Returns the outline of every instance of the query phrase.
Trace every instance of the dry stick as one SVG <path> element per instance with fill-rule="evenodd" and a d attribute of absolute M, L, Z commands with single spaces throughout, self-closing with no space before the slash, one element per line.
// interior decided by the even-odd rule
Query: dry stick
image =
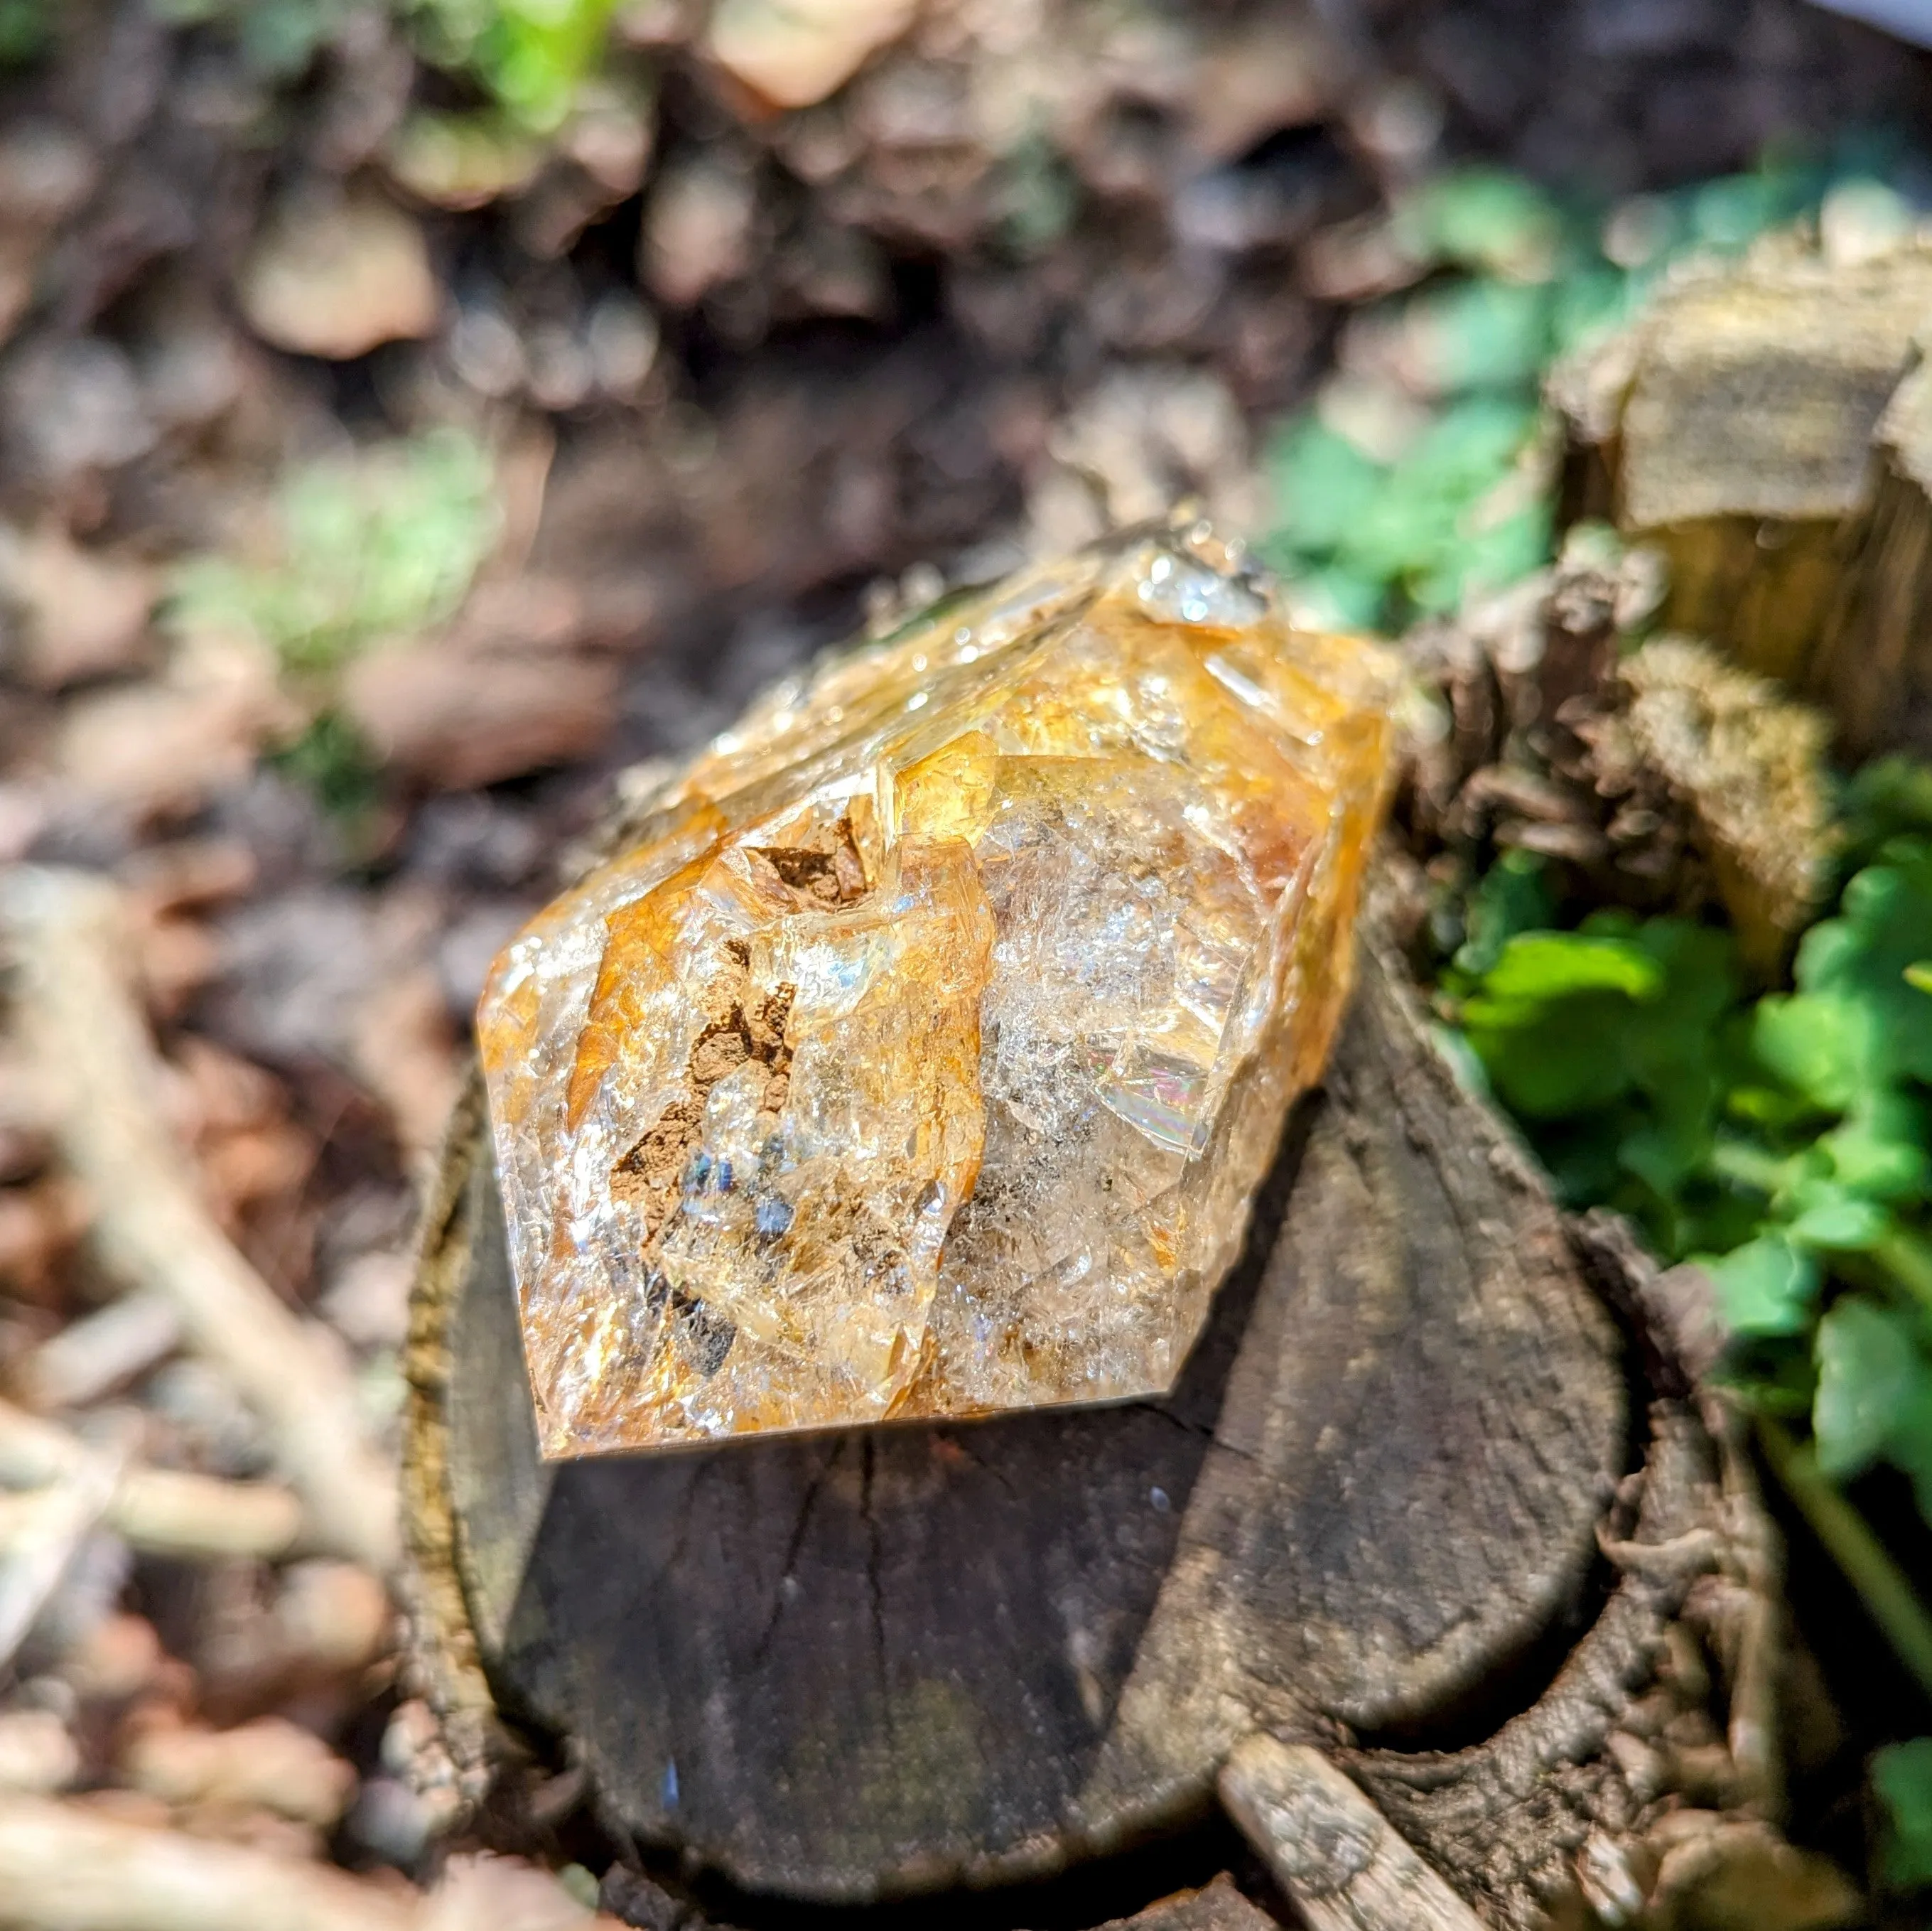
<path fill-rule="evenodd" d="M 120 969 L 130 950 L 116 890 L 97 878 L 53 868 L 18 868 L 0 884 L 0 902 L 19 971 L 20 1019 L 30 1048 L 47 1068 L 58 1102 L 57 1140 L 68 1164 L 86 1191 L 92 1211 L 92 1237 L 105 1267 L 128 1290 L 157 1292 L 176 1308 L 190 1344 L 224 1369 L 267 1426 L 280 1468 L 305 1502 L 314 1542 L 382 1570 L 392 1564 L 398 1545 L 394 1483 L 362 1440 L 350 1377 L 307 1323 L 290 1311 L 223 1234 L 202 1200 L 194 1172 L 164 1122 L 158 1062 L 146 1023 Z"/>
<path fill-rule="evenodd" d="M 28 1352 L 14 1371 L 12 1380 L 33 1407 L 40 1410 L 88 1407 L 146 1373 L 176 1350 L 181 1341 L 180 1320 L 172 1305 L 155 1293 L 142 1292 L 128 1295 L 70 1323 Z"/>
<path fill-rule="evenodd" d="M 4 1564 L 0 1566 L 0 1665 L 10 1662 L 58 1588 L 82 1544 L 101 1518 L 112 1496 L 118 1473 L 117 1463 L 106 1455 L 92 1458 L 66 1473 L 58 1485 L 32 1497 L 34 1506 L 26 1521 L 10 1527 Z"/>
<path fill-rule="evenodd" d="M 327 1866 L 298 1862 L 260 1851 L 116 1820 L 78 1804 L 28 1797 L 0 1797 L 0 1923 L 12 1931 L 417 1931 L 426 1914 L 419 1899 Z"/>
<path fill-rule="evenodd" d="M 130 1544 L 146 1552 L 176 1557 L 232 1556 L 272 1559 L 291 1549 L 302 1531 L 302 1511 L 296 1496 L 277 1484 L 241 1481 L 134 1464 L 110 1472 L 99 1520 Z M 0 1401 L 0 1486 L 34 1489 L 75 1481 L 110 1458 L 70 1431 Z"/>
<path fill-rule="evenodd" d="M 1220 1773 L 1218 1788 L 1224 1806 L 1314 1931 L 1483 1931 L 1481 1922 L 1382 1815 L 1361 1789 L 1317 1750 L 1254 1732 L 1234 1746 Z"/>

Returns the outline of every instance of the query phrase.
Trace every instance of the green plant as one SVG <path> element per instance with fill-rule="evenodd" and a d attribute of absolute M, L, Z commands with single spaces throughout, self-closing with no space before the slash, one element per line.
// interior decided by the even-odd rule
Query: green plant
<path fill-rule="evenodd" d="M 1881 1858 L 1881 1875 L 1890 1887 L 1903 1891 L 1932 1885 L 1932 1737 L 1921 1737 L 1883 1748 L 1875 1755 L 1871 1770 L 1872 1785 L 1885 1815 L 1887 1830 Z"/>
<path fill-rule="evenodd" d="M 571 111 L 581 83 L 592 74 L 602 56 L 616 0 L 408 0 L 410 22 L 425 59 L 471 75 L 513 122 L 530 133 L 554 132 Z"/>
<path fill-rule="evenodd" d="M 452 614 L 495 539 L 499 517 L 489 455 L 473 439 L 454 431 L 434 431 L 410 440 L 299 466 L 283 480 L 276 500 L 274 554 L 258 563 L 214 556 L 194 560 L 176 573 L 170 610 L 177 626 L 243 629 L 269 647 L 284 674 L 296 680 L 325 678 L 374 641 L 422 630 Z"/>
<path fill-rule="evenodd" d="M 55 15 L 52 0 L 0 0 L 0 71 L 31 64 L 46 53 L 52 44 Z"/>
<path fill-rule="evenodd" d="M 1910 976 L 1932 950 L 1932 843 L 1916 832 L 1888 837 L 1846 881 L 1837 912 L 1804 934 L 1795 962 L 1793 990 L 1743 999 L 1728 933 L 1682 920 L 1599 911 L 1571 932 L 1507 926 L 1510 917 L 1539 918 L 1533 861 L 1508 860 L 1475 893 L 1474 931 L 1442 975 L 1441 1000 L 1492 1093 L 1520 1123 L 1572 1204 L 1609 1204 L 1633 1216 L 1666 1259 L 1701 1258 L 1715 1281 L 1730 1329 L 1748 1345 L 1737 1386 L 1772 1413 L 1807 1416 L 1821 1470 L 1844 1481 L 1883 1459 L 1912 1478 L 1932 1516 L 1932 1004 Z"/>
<path fill-rule="evenodd" d="M 352 829 L 364 825 L 382 798 L 381 770 L 374 752 L 352 722 L 338 710 L 325 708 L 288 743 L 271 753 L 264 762 L 306 789 L 331 818 Z"/>
<path fill-rule="evenodd" d="M 217 555 L 192 559 L 176 571 L 166 616 L 177 632 L 212 632 L 248 635 L 272 654 L 281 681 L 309 720 L 272 761 L 308 786 L 329 811 L 350 820 L 363 815 L 377 796 L 380 773 L 374 755 L 336 707 L 337 678 L 346 664 L 378 642 L 406 640 L 453 615 L 495 541 L 500 519 L 491 460 L 479 443 L 456 431 L 434 431 L 414 439 L 296 467 L 278 489 L 269 554 L 253 562 Z"/>
<path fill-rule="evenodd" d="M 595 73 L 603 55 L 616 0 L 388 0 L 388 9 L 401 22 L 423 59 L 471 80 L 515 128 L 530 135 L 553 133 L 571 112 L 581 84 Z M 158 15 L 175 25 L 218 26 L 234 38 L 248 67 L 266 79 L 279 83 L 298 78 L 358 10 L 358 0 L 148 0 Z M 16 20 L 32 28 L 31 51 L 44 36 L 47 0 L 0 0 L 0 61 L 8 58 Z"/>
<path fill-rule="evenodd" d="M 1880 1464 L 1902 1474 L 1932 1525 L 1932 769 L 1892 759 L 1862 772 L 1843 800 L 1848 877 L 1834 911 L 1802 935 L 1789 990 L 1744 996 L 1726 932 L 1679 919 L 1598 911 L 1574 929 L 1549 929 L 1552 901 L 1536 859 L 1506 854 L 1467 896 L 1462 942 L 1441 972 L 1438 1000 L 1457 1060 L 1514 1117 L 1572 1206 L 1610 1205 L 1632 1215 L 1665 1260 L 1697 1259 L 1709 1272 L 1733 1345 L 1724 1374 L 1737 1399 L 1756 1416 L 1767 1461 L 1912 1672 L 1932 1695 L 1932 1613 L 1861 1515 L 1846 1487 Z M 1891 1821 L 1886 1878 L 1898 1887 L 1932 1883 L 1932 1740 L 1880 1754 L 1874 1785 Z"/>
<path fill-rule="evenodd" d="M 1548 499 L 1532 474 L 1528 489 L 1510 490 L 1516 470 L 1534 466 L 1538 452 L 1538 412 L 1521 399 L 1486 395 L 1467 397 L 1444 409 L 1398 463 L 1378 463 L 1312 414 L 1299 419 L 1275 438 L 1265 458 L 1280 527 L 1259 545 L 1268 561 L 1297 581 L 1324 620 L 1345 627 L 1373 627 L 1395 616 L 1443 613 L 1468 595 L 1505 585 L 1546 559 L 1550 538 Z"/>
<path fill-rule="evenodd" d="M 1740 1077 L 1740 984 L 1730 935 L 1681 918 L 1638 920 L 1617 910 L 1595 913 L 1576 931 L 1496 929 L 1508 912 L 1491 911 L 1486 938 L 1465 943 L 1444 981 L 1445 1002 L 1491 1092 L 1525 1128 L 1570 1203 L 1612 1205 L 1638 1221 L 1658 1250 L 1672 1257 L 1742 1232 L 1748 1218 L 1710 1169 L 1725 1097 Z M 1541 908 L 1520 884 L 1511 910 L 1534 917 Z"/>

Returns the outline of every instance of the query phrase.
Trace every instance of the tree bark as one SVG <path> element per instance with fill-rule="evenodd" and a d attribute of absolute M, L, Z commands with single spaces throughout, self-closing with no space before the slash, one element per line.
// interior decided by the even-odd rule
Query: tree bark
<path fill-rule="evenodd" d="M 1932 748 L 1932 374 L 1922 362 L 1926 329 L 1932 322 L 1932 249 L 1909 244 L 1871 260 L 1834 266 L 1790 242 L 1736 267 L 1702 269 L 1664 293 L 1638 322 L 1556 377 L 1554 394 L 1570 425 L 1570 508 L 1614 518 L 1625 533 L 1661 550 L 1671 568 L 1665 624 L 1728 644 L 1750 668 L 1778 677 L 1832 709 L 1845 753 L 1858 758 L 1890 747 Z"/>
<path fill-rule="evenodd" d="M 550 1466 L 538 1461 L 480 1099 L 460 1112 L 428 1221 L 411 1344 L 407 1489 L 420 1662 L 492 1835 L 514 1834 L 514 1764 L 532 1734 L 568 1742 L 605 1827 L 643 1861 L 710 1871 L 746 1889 L 835 1903 L 1040 1876 L 1202 1815 L 1232 1747 L 1262 1730 L 1330 1754 L 1454 1890 L 1496 1923 L 1531 1924 L 1594 1832 L 1618 1840 L 1642 1827 L 1646 1802 L 1606 1749 L 1646 1691 L 1685 1596 L 1726 1557 L 1720 1449 L 1681 1395 L 1630 1437 L 1625 1341 L 1597 1289 L 1606 1275 L 1640 1323 L 1634 1249 L 1580 1242 L 1526 1159 L 1441 1061 L 1397 966 L 1373 947 L 1324 1090 L 1298 1115 L 1239 1269 L 1174 1391 L 1162 1401 Z M 1667 1575 L 1606 1582 L 1598 1535 L 1612 1532 L 1613 1562 L 1668 1544 Z"/>

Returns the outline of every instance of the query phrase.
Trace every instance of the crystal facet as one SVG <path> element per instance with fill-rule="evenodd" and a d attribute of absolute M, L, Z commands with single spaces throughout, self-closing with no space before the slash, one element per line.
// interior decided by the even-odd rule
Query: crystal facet
<path fill-rule="evenodd" d="M 650 798 L 620 852 L 537 917 L 494 963 L 478 1019 L 530 1381 L 544 1452 L 560 1456 L 772 1431 L 1123 1398 L 1169 1387 L 1232 1260 L 1291 1099 L 1318 1076 L 1346 996 L 1358 879 L 1387 787 L 1395 671 L 1376 646 L 1290 629 L 1264 579 L 1202 527 L 1138 533 L 925 614 L 893 635 L 780 685 Z"/>

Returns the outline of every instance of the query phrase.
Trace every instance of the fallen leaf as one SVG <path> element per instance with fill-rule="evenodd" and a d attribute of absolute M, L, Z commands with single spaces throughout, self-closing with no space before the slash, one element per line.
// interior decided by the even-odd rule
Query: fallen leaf
<path fill-rule="evenodd" d="M 618 668 L 608 659 L 561 651 L 483 654 L 426 643 L 376 651 L 351 666 L 343 681 L 343 701 L 346 713 L 390 769 L 420 782 L 452 791 L 490 784 L 550 764 L 588 756 L 601 744 L 616 719 Z"/>
<path fill-rule="evenodd" d="M 827 98 L 852 76 L 872 54 L 903 35 L 917 11 L 917 0 L 724 0 L 712 18 L 708 50 L 718 65 L 776 107 L 793 109 L 811 106 Z"/>
<path fill-rule="evenodd" d="M 386 341 L 424 338 L 434 331 L 442 299 L 421 227 L 413 218 L 379 195 L 364 191 L 338 202 L 298 200 L 286 204 L 272 218 L 242 269 L 238 291 L 243 314 L 256 332 L 275 347 L 333 360 L 352 360 Z"/>
<path fill-rule="evenodd" d="M 148 633 L 148 619 L 160 587 L 157 572 L 142 561 L 82 548 L 56 527 L 48 526 L 16 541 L 0 544 L 0 588 L 21 614 L 20 644 L 11 668 L 20 680 L 38 689 L 54 690 L 80 680 L 129 671 L 140 663 Z"/>

